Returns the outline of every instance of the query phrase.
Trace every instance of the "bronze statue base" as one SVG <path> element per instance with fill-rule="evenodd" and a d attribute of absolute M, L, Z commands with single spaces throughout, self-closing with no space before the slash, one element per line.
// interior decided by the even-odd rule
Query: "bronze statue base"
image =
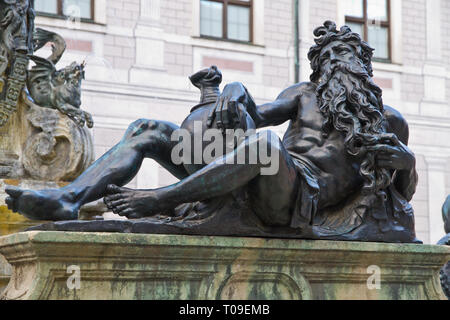
<path fill-rule="evenodd" d="M 317 222 L 300 228 L 280 227 L 269 227 L 264 225 L 253 211 L 241 201 L 230 197 L 209 203 L 198 202 L 191 204 L 185 204 L 176 208 L 176 215 L 159 216 L 148 218 L 124 220 L 104 220 L 84 221 L 78 220 L 53 222 L 31 227 L 26 231 L 56 231 L 79 232 L 103 232 L 149 234 L 168 234 L 214 236 L 225 236 L 296 239 L 351 241 L 399 243 L 423 243 L 415 237 L 414 232 L 407 228 L 403 228 L 395 221 L 395 226 L 384 232 L 380 232 L 379 222 L 367 213 L 358 223 L 343 229 L 326 229 Z M 346 213 L 342 210 L 338 213 L 339 217 Z"/>

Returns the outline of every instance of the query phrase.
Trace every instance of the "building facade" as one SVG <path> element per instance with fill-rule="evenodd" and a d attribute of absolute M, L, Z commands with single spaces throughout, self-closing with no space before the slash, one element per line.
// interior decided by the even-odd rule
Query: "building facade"
<path fill-rule="evenodd" d="M 274 100 L 281 91 L 298 80 L 309 81 L 310 69 L 306 54 L 313 43 L 313 30 L 327 20 L 334 20 L 339 26 L 346 24 L 359 33 L 375 48 L 374 79 L 383 90 L 384 103 L 398 109 L 410 124 L 410 147 L 416 153 L 419 182 L 417 192 L 412 202 L 415 210 L 417 236 L 426 243 L 435 243 L 444 235 L 441 208 L 450 187 L 450 0 L 297 0 L 239 0 L 35 0 L 36 25 L 58 32 L 66 39 L 68 50 L 60 63 L 61 67 L 73 61 L 86 61 L 86 79 L 83 84 L 83 108 L 94 115 L 95 126 L 92 131 L 97 158 L 117 143 L 130 123 L 139 118 L 167 120 L 180 124 L 199 99 L 199 91 L 188 81 L 188 76 L 204 67 L 215 64 L 223 71 L 224 84 L 234 81 L 244 82 L 258 104 Z M 173 177 L 151 160 L 146 160 L 137 176 L 129 185 L 135 188 L 153 188 L 175 182 Z M 286 128 L 286 124 L 272 129 L 282 135 Z"/>

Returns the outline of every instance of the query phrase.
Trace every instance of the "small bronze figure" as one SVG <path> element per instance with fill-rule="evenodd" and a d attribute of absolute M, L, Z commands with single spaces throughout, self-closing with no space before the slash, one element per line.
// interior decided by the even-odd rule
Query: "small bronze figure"
<path fill-rule="evenodd" d="M 55 66 L 61 58 L 66 48 L 66 44 L 63 38 L 55 33 L 38 28 L 35 32 L 33 37 L 34 41 L 34 50 L 37 51 L 48 43 L 53 42 L 51 56 L 46 59 L 36 56 L 30 56 L 31 60 L 36 63 L 29 72 L 27 84 L 30 94 L 35 103 L 40 106 L 56 109 L 68 116 L 81 127 L 86 123 L 89 128 L 93 128 L 93 120 L 90 114 L 80 109 L 81 103 L 81 83 L 84 78 L 84 63 L 80 64 L 74 62 L 68 66 L 60 70 L 56 70 Z"/>

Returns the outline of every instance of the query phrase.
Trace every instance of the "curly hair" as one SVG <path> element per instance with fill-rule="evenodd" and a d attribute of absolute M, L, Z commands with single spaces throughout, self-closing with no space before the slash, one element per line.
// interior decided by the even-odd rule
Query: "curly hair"
<path fill-rule="evenodd" d="M 365 180 L 362 192 L 369 193 L 375 193 L 384 198 L 386 196 L 383 190 L 389 186 L 391 181 L 391 174 L 389 170 L 377 167 L 375 161 L 375 153 L 367 150 L 366 147 L 380 143 L 382 135 L 386 133 L 382 125 L 384 118 L 383 112 L 382 91 L 372 80 L 373 73 L 371 61 L 374 50 L 348 27 L 344 26 L 338 31 L 334 22 L 328 21 L 321 27 L 317 28 L 314 32 L 316 45 L 311 48 L 308 55 L 313 70 L 311 81 L 317 84 L 316 92 L 318 97 L 320 110 L 324 118 L 323 128 L 323 135 L 327 136 L 334 129 L 345 134 L 345 146 L 348 153 L 353 156 L 361 157 L 360 174 Z M 323 69 L 319 62 L 322 48 L 334 41 L 341 41 L 353 47 L 358 58 L 350 63 L 336 62 Z"/>
<path fill-rule="evenodd" d="M 362 40 L 359 34 L 355 33 L 347 26 L 342 26 L 339 32 L 337 29 L 335 22 L 330 21 L 326 21 L 323 26 L 319 27 L 314 30 L 314 34 L 317 38 L 314 40 L 316 44 L 309 49 L 308 58 L 310 61 L 313 72 L 310 77 L 310 80 L 315 83 L 319 80 L 321 71 L 319 60 L 320 59 L 321 51 L 325 46 L 334 41 L 341 41 L 350 45 L 354 48 L 357 55 L 364 65 L 368 75 L 372 77 L 373 75 L 372 62 L 373 52 L 374 50 L 369 44 Z"/>

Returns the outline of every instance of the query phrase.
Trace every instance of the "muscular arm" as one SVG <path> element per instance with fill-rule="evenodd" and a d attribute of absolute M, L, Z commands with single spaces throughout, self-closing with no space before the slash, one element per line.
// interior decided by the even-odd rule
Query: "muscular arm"
<path fill-rule="evenodd" d="M 258 128 L 270 126 L 276 126 L 294 118 L 298 109 L 299 99 L 302 94 L 302 86 L 305 84 L 299 83 L 301 84 L 296 84 L 284 90 L 273 102 L 261 105 L 256 107 L 256 114 L 249 113 L 255 121 Z"/>
<path fill-rule="evenodd" d="M 413 166 L 408 170 L 397 170 L 394 176 L 394 185 L 398 192 L 400 192 L 404 196 L 407 201 L 411 200 L 415 192 L 418 181 L 418 175 L 416 171 L 415 164 L 415 160 Z M 402 143 L 406 146 L 408 145 L 409 135 L 409 130 L 408 125 L 406 121 L 400 113 L 396 110 L 388 106 L 385 106 L 385 112 L 384 114 L 388 123 L 387 128 L 388 133 L 394 133 Z"/>
<path fill-rule="evenodd" d="M 257 106 L 250 94 L 243 84 L 236 82 L 227 85 L 224 89 L 222 94 L 219 98 L 216 105 L 215 112 L 210 115 L 208 122 L 209 127 L 212 123 L 213 119 L 217 117 L 218 123 L 226 128 L 232 128 L 233 123 L 231 119 L 236 118 L 237 106 L 239 105 L 243 106 L 245 110 L 252 118 L 255 123 L 257 128 L 279 125 L 294 118 L 298 108 L 299 98 L 302 94 L 303 86 L 308 85 L 304 83 L 294 85 L 284 90 L 277 98 L 274 102 L 269 103 Z"/>

